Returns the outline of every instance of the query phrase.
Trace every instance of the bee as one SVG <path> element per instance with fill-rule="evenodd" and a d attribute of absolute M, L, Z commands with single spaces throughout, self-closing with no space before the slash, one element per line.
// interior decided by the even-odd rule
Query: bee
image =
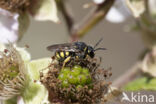
<path fill-rule="evenodd" d="M 86 59 L 87 57 L 94 58 L 95 54 L 95 51 L 100 50 L 106 50 L 106 48 L 96 48 L 98 45 L 102 40 L 101 38 L 94 46 L 94 47 L 91 46 L 86 44 L 85 42 L 75 42 L 71 43 L 55 44 L 47 47 L 47 51 L 48 50 L 52 52 L 55 52 L 55 55 L 56 59 L 60 62 L 58 63 L 63 63 L 63 67 L 65 66 L 67 62 L 68 62 L 72 59 Z"/>

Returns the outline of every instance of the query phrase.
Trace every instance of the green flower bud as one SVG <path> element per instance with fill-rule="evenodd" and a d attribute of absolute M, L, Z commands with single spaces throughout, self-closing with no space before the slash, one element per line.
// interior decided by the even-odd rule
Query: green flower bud
<path fill-rule="evenodd" d="M 62 68 L 61 73 L 65 73 L 66 74 L 70 73 L 70 68 L 67 67 L 63 69 Z"/>
<path fill-rule="evenodd" d="M 90 84 L 92 82 L 90 73 L 88 69 L 86 68 L 82 68 L 81 66 L 77 65 L 75 65 L 70 71 L 70 68 L 66 67 L 63 69 L 61 71 L 58 77 L 58 79 L 62 81 L 63 86 L 67 87 L 67 83 L 69 84 L 78 86 L 78 85 L 82 86 L 83 85 Z"/>
<path fill-rule="evenodd" d="M 75 65 L 73 68 L 73 70 L 78 70 L 82 71 L 82 67 L 78 65 Z"/>
<path fill-rule="evenodd" d="M 63 80 L 65 81 L 62 81 L 62 87 L 68 87 L 69 85 L 68 81 L 67 80 Z"/>
<path fill-rule="evenodd" d="M 63 73 L 61 73 L 60 75 L 59 73 L 58 79 L 63 81 L 67 79 L 67 74 Z"/>
<path fill-rule="evenodd" d="M 82 73 L 85 74 L 89 74 L 89 70 L 87 68 L 83 68 Z"/>
<path fill-rule="evenodd" d="M 87 75 L 87 77 L 86 84 L 90 84 L 92 81 L 92 79 L 90 75 Z"/>
<path fill-rule="evenodd" d="M 78 89 L 80 89 L 84 86 L 80 85 L 77 85 L 76 88 Z"/>
<path fill-rule="evenodd" d="M 70 84 L 72 84 L 76 85 L 78 81 L 76 77 L 74 75 L 70 74 L 68 74 L 68 80 Z"/>
<path fill-rule="evenodd" d="M 76 77 L 77 76 L 81 73 L 81 69 L 75 68 L 74 68 L 71 73 L 72 73 L 72 75 Z"/>
<path fill-rule="evenodd" d="M 78 81 L 80 85 L 82 85 L 86 84 L 87 78 L 85 75 L 82 74 L 78 76 Z"/>

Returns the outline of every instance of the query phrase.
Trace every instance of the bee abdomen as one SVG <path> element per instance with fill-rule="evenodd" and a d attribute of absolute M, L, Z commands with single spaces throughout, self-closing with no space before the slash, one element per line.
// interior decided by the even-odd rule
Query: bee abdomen
<path fill-rule="evenodd" d="M 71 53 L 67 51 L 61 51 L 59 52 L 55 52 L 55 55 L 58 60 L 63 61 L 68 57 L 71 56 Z"/>

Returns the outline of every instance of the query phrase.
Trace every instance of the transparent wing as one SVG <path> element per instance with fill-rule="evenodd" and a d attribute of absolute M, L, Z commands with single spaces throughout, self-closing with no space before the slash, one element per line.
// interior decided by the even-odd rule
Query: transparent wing
<path fill-rule="evenodd" d="M 75 48 L 75 44 L 73 43 L 66 43 L 62 44 L 56 44 L 48 46 L 47 49 L 48 50 L 53 52 L 54 51 L 66 51 L 75 52 L 79 52 L 79 50 Z"/>

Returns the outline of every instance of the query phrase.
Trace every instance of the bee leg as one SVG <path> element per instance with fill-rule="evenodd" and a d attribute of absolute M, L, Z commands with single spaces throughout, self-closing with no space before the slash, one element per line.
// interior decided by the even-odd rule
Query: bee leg
<path fill-rule="evenodd" d="M 70 56 L 66 58 L 63 63 L 62 70 L 68 61 L 69 62 L 71 58 L 71 56 Z"/>

